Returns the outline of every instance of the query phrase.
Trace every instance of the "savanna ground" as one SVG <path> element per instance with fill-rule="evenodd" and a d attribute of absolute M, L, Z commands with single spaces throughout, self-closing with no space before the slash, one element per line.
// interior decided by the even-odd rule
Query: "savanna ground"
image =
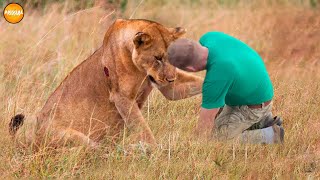
<path fill-rule="evenodd" d="M 320 14 L 320 2 L 316 0 L 287 0 L 277 1 L 273 0 L 257 1 L 235 0 L 203 0 L 171 0 L 147 0 L 143 1 L 51 1 L 22 1 L 25 6 L 25 17 L 19 24 L 13 25 L 0 18 L 0 103 L 0 177 L 4 178 L 62 178 L 105 179 L 256 179 L 293 179 L 320 178 Z M 16 150 L 8 133 L 8 124 L 11 117 L 18 112 L 24 112 L 27 117 L 39 111 L 50 94 L 73 68 L 90 55 L 101 45 L 104 34 L 113 20 L 120 17 L 125 18 L 142 18 L 154 20 L 171 27 L 180 26 L 189 29 L 186 37 L 197 39 L 205 32 L 213 30 L 224 31 L 246 42 L 257 50 L 263 56 L 274 85 L 275 95 L 273 113 L 283 117 L 286 133 L 284 145 L 243 145 L 211 141 L 207 142 L 200 141 L 193 137 L 193 131 L 197 121 L 202 96 L 174 102 L 167 100 L 156 91 L 152 93 L 144 110 L 144 115 L 151 127 L 159 144 L 157 148 L 148 153 L 139 145 L 135 151 L 128 151 L 129 145 L 120 143 L 114 148 L 102 148 L 94 151 L 83 148 L 64 148 L 53 151 L 45 149 L 35 153 L 28 150 Z M 7 3 L 0 1 L 2 7 Z"/>

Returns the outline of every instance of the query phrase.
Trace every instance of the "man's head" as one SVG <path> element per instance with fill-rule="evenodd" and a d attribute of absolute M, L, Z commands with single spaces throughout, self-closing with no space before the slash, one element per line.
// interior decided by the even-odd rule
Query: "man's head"
<path fill-rule="evenodd" d="M 171 64 L 179 68 L 180 69 L 193 72 L 205 70 L 207 61 L 208 54 L 208 50 L 207 48 L 202 46 L 197 42 L 189 39 L 181 38 L 173 42 L 172 42 L 168 48 L 168 58 Z"/>

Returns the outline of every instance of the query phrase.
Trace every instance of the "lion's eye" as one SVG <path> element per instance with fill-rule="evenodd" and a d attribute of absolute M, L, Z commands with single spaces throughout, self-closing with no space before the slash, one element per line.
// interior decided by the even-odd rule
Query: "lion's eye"
<path fill-rule="evenodd" d="M 155 56 L 155 59 L 158 61 L 162 61 L 162 56 Z"/>

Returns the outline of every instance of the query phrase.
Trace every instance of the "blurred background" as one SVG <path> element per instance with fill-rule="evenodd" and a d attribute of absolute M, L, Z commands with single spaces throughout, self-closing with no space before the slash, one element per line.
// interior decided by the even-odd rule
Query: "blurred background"
<path fill-rule="evenodd" d="M 28 23 L 31 19 L 38 18 L 48 13 L 57 12 L 60 16 L 55 16 L 50 23 L 64 19 L 64 21 L 73 21 L 84 16 L 89 19 L 91 14 L 96 14 L 97 18 L 102 18 L 103 13 L 114 11 L 106 20 L 111 21 L 117 18 L 141 18 L 150 19 L 161 23 L 167 26 L 181 26 L 188 29 L 187 37 L 198 39 L 203 33 L 214 30 L 221 31 L 231 34 L 250 44 L 264 56 L 266 61 L 273 60 L 305 60 L 312 61 L 320 57 L 319 43 L 320 41 L 320 0 L 94 0 L 90 1 L 80 0 L 17 0 L 26 10 L 24 23 Z M 9 1 L 0 0 L 0 4 L 3 8 Z M 85 12 L 80 12 L 71 17 L 64 17 L 80 10 Z M 105 24 L 100 25 L 106 30 Z M 37 13 L 37 17 L 31 16 Z M 86 29 L 80 28 L 81 32 Z M 92 24 L 96 20 L 92 19 Z"/>

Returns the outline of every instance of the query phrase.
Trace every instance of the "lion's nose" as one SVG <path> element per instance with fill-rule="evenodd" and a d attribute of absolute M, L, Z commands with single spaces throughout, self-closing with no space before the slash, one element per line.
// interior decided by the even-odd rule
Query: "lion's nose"
<path fill-rule="evenodd" d="M 170 82 L 170 83 L 175 81 L 175 78 L 166 78 L 166 81 Z"/>

